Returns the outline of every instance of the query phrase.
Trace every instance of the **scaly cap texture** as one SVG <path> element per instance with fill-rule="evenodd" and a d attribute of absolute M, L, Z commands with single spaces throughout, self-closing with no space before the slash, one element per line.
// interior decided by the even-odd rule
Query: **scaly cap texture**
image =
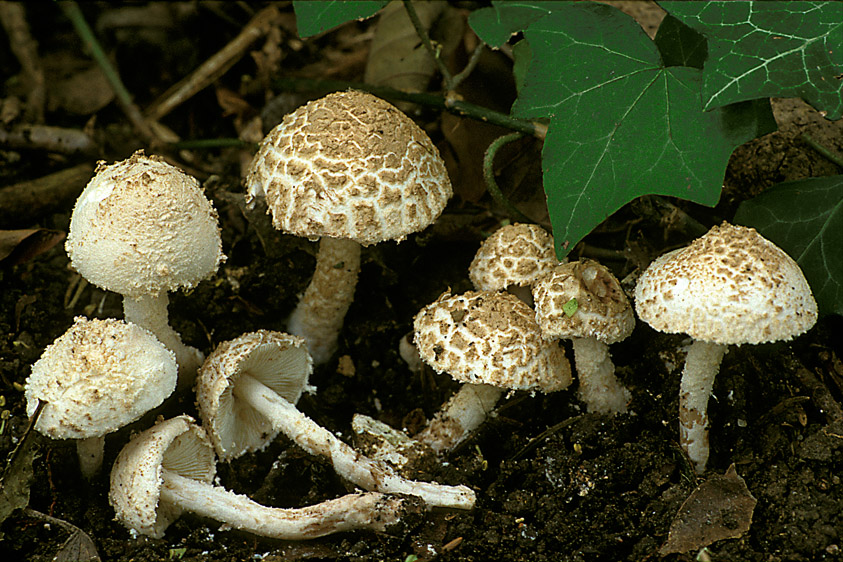
<path fill-rule="evenodd" d="M 311 238 L 324 236 L 351 239 L 365 246 L 391 239 L 399 241 L 433 223 L 442 211 L 452 194 L 452 187 L 443 161 L 437 149 L 423 130 L 397 108 L 373 95 L 358 91 L 345 91 L 331 94 L 306 104 L 285 117 L 265 138 L 249 169 L 246 184 L 250 198 L 264 194 L 276 228 L 294 235 Z"/>
<path fill-rule="evenodd" d="M 806 331 L 816 323 L 817 306 L 805 277 L 796 262 L 782 250 L 751 228 L 731 225 L 724 222 L 684 248 L 672 251 L 654 260 L 641 276 L 635 290 L 635 305 L 638 316 L 656 330 L 673 333 L 685 333 L 697 340 L 727 345 L 748 343 L 755 344 L 789 339 Z"/>
<path fill-rule="evenodd" d="M 513 286 L 529 286 L 538 278 L 559 263 L 555 254 L 553 237 L 539 225 L 515 223 L 501 227 L 483 241 L 469 267 L 469 276 L 475 288 L 479 290 L 498 290 Z"/>

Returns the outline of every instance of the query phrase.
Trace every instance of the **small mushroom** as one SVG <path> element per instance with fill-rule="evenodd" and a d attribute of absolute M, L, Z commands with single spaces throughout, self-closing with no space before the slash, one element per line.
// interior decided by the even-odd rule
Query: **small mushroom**
<path fill-rule="evenodd" d="M 553 238 L 544 228 L 534 224 L 516 223 L 502 226 L 482 242 L 469 267 L 469 276 L 476 290 L 481 291 L 508 290 L 529 304 L 533 304 L 530 288 L 537 279 L 560 263 L 555 254 Z"/>
<path fill-rule="evenodd" d="M 216 213 L 194 178 L 154 156 L 148 157 L 139 150 L 128 159 L 110 165 L 100 162 L 94 177 L 79 196 L 72 214 L 66 249 L 73 267 L 88 281 L 100 287 L 123 295 L 124 318 L 149 330 L 176 355 L 179 366 L 179 387 L 188 387 L 204 357 L 200 351 L 183 343 L 179 334 L 172 329 L 168 320 L 168 291 L 192 287 L 215 272 L 224 258 Z"/>
<path fill-rule="evenodd" d="M 537 321 L 546 338 L 572 340 L 575 363 L 579 380 L 579 396 L 587 406 L 588 411 L 609 414 L 626 413 L 631 394 L 616 377 L 608 346 L 629 337 L 636 325 L 632 307 L 614 275 L 603 265 L 591 259 L 582 260 L 559 265 L 538 280 L 533 287 L 533 292 Z"/>
<path fill-rule="evenodd" d="M 177 377 L 177 367 L 174 355 L 148 331 L 120 320 L 93 320 L 77 317 L 71 327 L 47 348 L 33 366 L 25 387 L 28 415 L 32 415 L 41 401 L 46 403 L 35 425 L 37 431 L 54 439 L 76 439 L 81 471 L 86 478 L 92 478 L 100 469 L 103 457 L 104 436 L 138 419 L 145 413 L 161 404 L 174 390 Z"/>
<path fill-rule="evenodd" d="M 635 305 L 638 316 L 656 330 L 671 333 L 686 333 L 694 340 L 688 351 L 679 389 L 680 442 L 699 474 L 704 471 L 709 454 L 707 405 L 719 367 L 728 345 L 756 344 L 791 339 L 811 328 L 817 320 L 817 306 L 807 282 L 798 264 L 783 251 L 751 228 L 736 226 L 724 222 L 685 247 L 669 252 L 654 260 L 639 278 L 635 291 Z"/>
<path fill-rule="evenodd" d="M 389 240 L 401 241 L 409 234 L 422 230 L 435 221 L 452 195 L 451 183 L 439 152 L 423 130 L 394 106 L 370 94 L 357 91 L 333 93 L 305 105 L 288 115 L 266 137 L 251 164 L 246 181 L 249 200 L 265 195 L 275 228 L 294 235 L 320 240 L 314 275 L 289 320 L 288 331 L 304 337 L 316 364 L 326 363 L 334 351 L 346 312 L 352 301 L 360 265 L 361 247 Z"/>
<path fill-rule="evenodd" d="M 305 388 L 313 366 L 303 338 L 286 334 L 262 330 L 244 335 L 220 345 L 207 359 L 200 370 L 197 382 L 197 397 L 201 415 L 215 448 L 222 459 L 227 460 L 266 447 L 280 431 L 308 453 L 329 458 L 340 476 L 365 489 L 389 493 L 401 493 L 419 496 L 430 506 L 471 509 L 475 500 L 475 493 L 465 486 L 451 486 L 408 480 L 400 476 L 389 466 L 360 454 L 300 411 L 294 405 Z"/>
<path fill-rule="evenodd" d="M 415 509 L 410 499 L 377 493 L 355 493 L 302 508 L 277 508 L 264 506 L 243 495 L 237 494 L 213 484 L 216 469 L 214 453 L 204 431 L 189 416 L 183 415 L 159 423 L 134 437 L 119 454 L 112 469 L 109 499 L 118 519 L 127 527 L 137 533 L 157 538 L 162 538 L 167 529 L 185 510 L 221 522 L 228 526 L 262 536 L 288 540 L 312 539 L 337 532 L 362 529 L 382 531 L 398 523 L 407 512 Z"/>
<path fill-rule="evenodd" d="M 464 384 L 460 389 L 415 438 L 439 453 L 451 450 L 483 422 L 506 389 L 551 392 L 566 388 L 571 382 L 570 366 L 561 347 L 555 342 L 543 339 L 533 311 L 528 305 L 510 293 L 470 291 L 460 295 L 452 295 L 447 292 L 421 310 L 414 319 L 415 342 L 422 359 L 438 373 L 447 373 Z"/>

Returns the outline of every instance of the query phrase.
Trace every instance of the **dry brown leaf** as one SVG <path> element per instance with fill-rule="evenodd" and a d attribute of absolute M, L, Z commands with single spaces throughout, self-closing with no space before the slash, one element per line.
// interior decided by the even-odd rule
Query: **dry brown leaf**
<path fill-rule="evenodd" d="M 20 264 L 50 249 L 65 238 L 65 233 L 61 231 L 44 229 L 26 229 L 22 230 L 0 230 L 0 266 L 10 266 Z"/>
<path fill-rule="evenodd" d="M 667 542 L 659 549 L 662 556 L 673 553 L 681 553 L 698 550 L 720 540 L 739 537 L 749 530 L 756 501 L 751 494 L 742 478 L 738 475 L 733 463 L 723 476 L 713 475 L 697 487 L 681 506 L 671 525 Z"/>

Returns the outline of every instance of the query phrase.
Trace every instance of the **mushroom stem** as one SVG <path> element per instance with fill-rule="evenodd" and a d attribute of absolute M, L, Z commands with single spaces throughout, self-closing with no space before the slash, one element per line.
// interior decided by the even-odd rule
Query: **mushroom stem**
<path fill-rule="evenodd" d="M 338 532 L 360 529 L 369 529 L 382 532 L 388 527 L 400 521 L 405 501 L 401 498 L 377 493 L 363 493 L 351 494 L 302 508 L 275 508 L 264 506 L 243 495 L 236 494 L 223 488 L 182 476 L 165 468 L 162 472 L 163 482 L 160 494 L 160 501 L 254 534 L 267 537 L 288 540 L 298 540 L 311 539 Z"/>
<path fill-rule="evenodd" d="M 572 341 L 576 367 L 579 380 L 579 397 L 587 406 L 588 411 L 604 414 L 626 413 L 631 394 L 615 375 L 615 367 L 611 359 L 608 345 L 594 338 L 581 338 L 573 337 Z"/>
<path fill-rule="evenodd" d="M 81 472 L 86 479 L 91 480 L 100 470 L 102 465 L 104 453 L 104 436 L 100 436 L 76 440 L 77 453 L 79 460 Z"/>
<path fill-rule="evenodd" d="M 429 446 L 438 454 L 452 450 L 457 445 L 485 421 L 488 415 L 503 394 L 503 389 L 492 385 L 465 383 L 457 392 L 441 409 L 429 423 L 427 427 L 415 436 L 415 439 Z"/>
<path fill-rule="evenodd" d="M 323 364 L 330 358 L 337 346 L 337 341 L 347 310 L 352 302 L 359 272 L 361 247 L 359 243 L 351 240 L 323 236 L 320 241 L 316 265 L 313 277 L 288 321 L 288 332 L 305 338 L 310 353 L 315 364 Z"/>
<path fill-rule="evenodd" d="M 183 343 L 179 334 L 169 325 L 168 316 L 168 307 L 169 299 L 166 291 L 156 296 L 143 296 L 136 298 L 124 296 L 123 304 L 125 321 L 135 324 L 149 331 L 156 336 L 158 340 L 175 353 L 179 371 L 178 383 L 177 388 L 181 390 L 189 387 L 193 383 L 196 373 L 204 358 L 203 354 L 197 349 Z"/>
<path fill-rule="evenodd" d="M 707 404 L 723 357 L 727 350 L 727 346 L 719 344 L 695 340 L 689 348 L 680 384 L 679 401 L 680 445 L 686 451 L 698 474 L 703 473 L 708 459 L 709 451 Z"/>
<path fill-rule="evenodd" d="M 398 493 L 414 495 L 423 499 L 429 506 L 463 509 L 471 509 L 475 501 L 475 493 L 465 486 L 450 486 L 427 482 L 410 481 L 400 476 L 388 465 L 373 460 L 359 453 L 338 438 L 332 433 L 309 418 L 288 401 L 250 375 L 242 373 L 233 386 L 233 395 L 249 404 L 269 420 L 273 427 L 286 435 L 309 454 L 329 457 L 338 475 L 365 489 L 386 493 Z"/>

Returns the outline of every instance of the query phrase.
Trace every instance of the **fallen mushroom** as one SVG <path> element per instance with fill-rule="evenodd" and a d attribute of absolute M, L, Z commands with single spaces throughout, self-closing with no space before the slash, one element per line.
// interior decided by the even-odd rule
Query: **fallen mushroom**
<path fill-rule="evenodd" d="M 408 480 L 400 476 L 387 464 L 375 461 L 359 453 L 301 412 L 294 405 L 307 385 L 307 380 L 312 369 L 311 360 L 303 338 L 286 334 L 261 330 L 238 337 L 217 347 L 200 369 L 196 389 L 200 413 L 212 441 L 221 459 L 226 460 L 263 448 L 271 442 L 280 431 L 308 453 L 328 458 L 339 475 L 362 488 L 387 493 L 400 493 L 418 496 L 431 506 L 471 510 L 475 501 L 475 493 L 465 486 L 450 486 L 434 483 Z"/>
<path fill-rule="evenodd" d="M 140 418 L 143 414 L 161 404 L 174 390 L 177 377 L 177 367 L 174 355 L 149 332 L 135 325 L 118 320 L 93 320 L 77 317 L 71 327 L 45 350 L 41 357 L 33 366 L 25 386 L 28 415 L 32 416 L 39 402 L 46 402 L 35 426 L 37 431 L 54 439 L 76 439 L 81 471 L 86 478 L 92 478 L 100 469 L 103 457 L 104 436 Z"/>
<path fill-rule="evenodd" d="M 686 247 L 669 252 L 654 260 L 639 278 L 635 291 L 635 307 L 639 317 L 655 329 L 663 332 L 688 334 L 694 340 L 688 351 L 680 384 L 679 399 L 680 442 L 699 474 L 704 471 L 709 454 L 707 405 L 719 367 L 728 345 L 756 344 L 790 339 L 810 329 L 817 320 L 817 306 L 807 282 L 798 264 L 783 251 L 751 228 L 736 226 L 723 222 Z"/>
<path fill-rule="evenodd" d="M 394 106 L 370 94 L 357 91 L 333 93 L 311 102 L 288 115 L 266 137 L 251 164 L 246 181 L 249 200 L 265 195 L 276 228 L 291 234 L 320 240 L 314 275 L 289 320 L 288 331 L 304 337 L 316 364 L 326 363 L 334 351 L 346 312 L 352 301 L 360 265 L 360 247 L 388 240 L 399 241 L 433 223 L 442 211 L 452 194 L 451 184 L 439 152 L 423 130 Z"/>
<path fill-rule="evenodd" d="M 176 355 L 179 366 L 179 387 L 188 387 L 204 356 L 198 349 L 185 345 L 168 321 L 168 291 L 192 287 L 215 272 L 224 258 L 216 213 L 194 178 L 154 156 L 148 157 L 139 150 L 128 159 L 109 165 L 99 164 L 94 177 L 79 196 L 72 214 L 68 238 L 65 246 L 73 267 L 90 283 L 123 295 L 124 318 L 149 330 Z"/>
<path fill-rule="evenodd" d="M 614 275 L 603 265 L 591 259 L 582 260 L 559 265 L 535 282 L 533 291 L 536 319 L 546 338 L 571 340 L 579 383 L 579 397 L 587 406 L 588 411 L 609 414 L 626 413 L 631 394 L 617 378 L 608 346 L 627 338 L 636 326 L 632 307 Z"/>
<path fill-rule="evenodd" d="M 476 290 L 481 291 L 508 290 L 529 304 L 532 304 L 531 286 L 537 279 L 561 262 L 555 256 L 553 237 L 539 225 L 516 223 L 502 226 L 482 242 L 469 267 L 469 276 Z"/>
<path fill-rule="evenodd" d="M 421 310 L 414 319 L 415 342 L 422 359 L 438 373 L 447 373 L 464 384 L 460 389 L 415 438 L 439 453 L 451 450 L 483 422 L 506 389 L 551 392 L 566 388 L 571 382 L 571 370 L 563 350 L 557 343 L 543 339 L 533 311 L 528 305 L 509 292 L 469 292 L 454 296 L 447 292 Z"/>
<path fill-rule="evenodd" d="M 128 528 L 142 535 L 161 538 L 170 524 L 186 510 L 218 521 L 230 527 L 267 537 L 290 540 L 312 539 L 337 532 L 364 529 L 383 531 L 400 522 L 407 512 L 418 510 L 411 499 L 371 492 L 350 494 L 303 508 L 275 508 L 262 505 L 244 495 L 240 495 L 213 484 L 216 469 L 213 450 L 203 430 L 189 416 L 183 415 L 159 423 L 134 437 L 119 454 L 112 469 L 109 499 L 118 519 Z"/>

